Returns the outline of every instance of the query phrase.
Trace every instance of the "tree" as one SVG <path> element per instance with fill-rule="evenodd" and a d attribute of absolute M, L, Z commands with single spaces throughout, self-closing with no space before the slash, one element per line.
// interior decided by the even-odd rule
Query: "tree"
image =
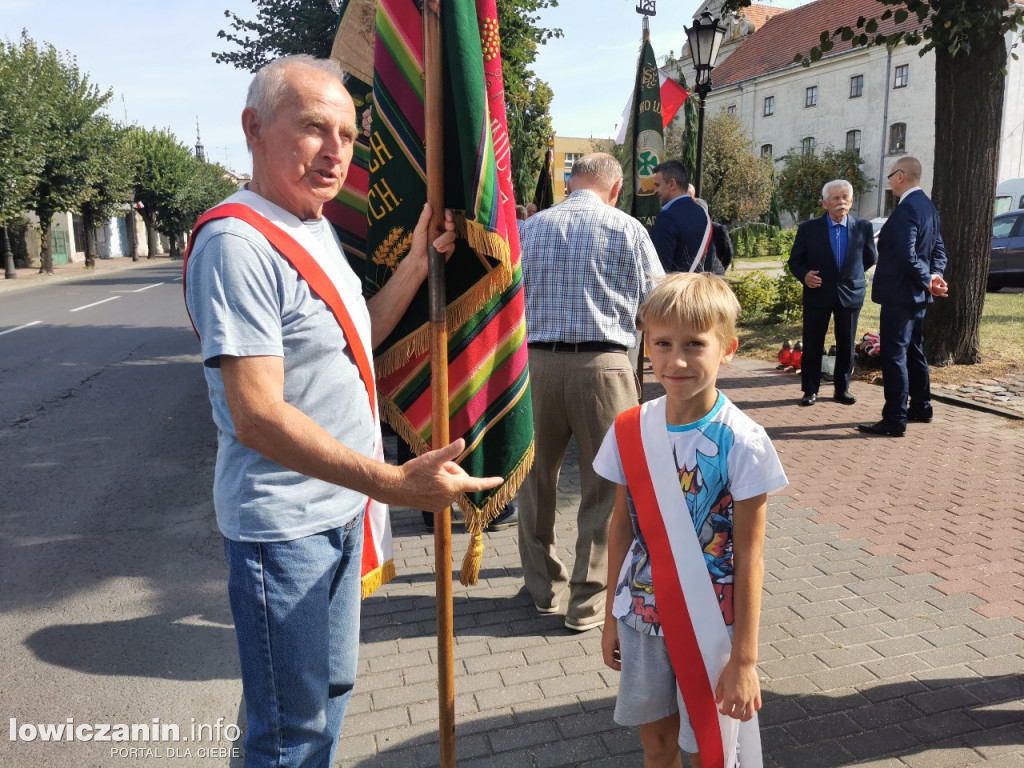
<path fill-rule="evenodd" d="M 805 155 L 801 150 L 791 149 L 783 158 L 786 167 L 777 176 L 777 191 L 779 203 L 799 221 L 807 220 L 820 208 L 822 188 L 826 182 L 836 179 L 844 179 L 850 182 L 853 188 L 855 201 L 864 192 L 870 189 L 872 184 L 860 168 L 863 159 L 853 150 L 837 150 L 830 146 L 826 146 Z"/>
<path fill-rule="evenodd" d="M 530 68 L 535 60 L 538 47 L 553 37 L 561 37 L 561 30 L 538 27 L 539 10 L 557 6 L 557 0 L 496 0 L 502 47 L 502 60 L 514 189 L 517 200 L 526 200 L 532 196 L 544 149 L 552 133 L 550 110 L 553 93 L 547 83 L 537 78 Z M 281 55 L 305 53 L 325 58 L 330 56 L 338 19 L 327 0 L 253 0 L 258 9 L 256 21 L 249 21 L 230 11 L 225 11 L 233 32 L 220 31 L 217 36 L 239 46 L 239 50 L 211 54 L 218 61 L 253 72 L 265 63 Z"/>
<path fill-rule="evenodd" d="M 497 0 L 496 4 L 501 39 L 506 111 L 510 141 L 512 179 L 517 201 L 531 201 L 544 153 L 553 134 L 550 111 L 553 92 L 546 82 L 537 78 L 531 68 L 536 58 L 538 47 L 553 38 L 562 37 L 562 30 L 544 28 L 538 25 L 539 20 L 538 11 L 558 5 L 557 0 Z"/>
<path fill-rule="evenodd" d="M 739 117 L 722 111 L 706 122 L 704 156 L 702 174 L 702 197 L 707 201 L 712 218 L 719 221 L 755 220 L 768 211 L 771 197 L 773 166 L 769 159 L 756 156 L 751 150 L 752 142 L 745 132 Z"/>
<path fill-rule="evenodd" d="M 177 223 L 176 215 L 180 205 L 180 197 L 187 194 L 186 189 L 194 172 L 191 164 L 195 159 L 190 150 L 179 142 L 168 130 L 144 129 L 134 126 L 129 131 L 129 141 L 136 159 L 134 174 L 134 202 L 143 204 L 139 211 L 146 227 L 149 258 L 153 258 L 157 251 L 157 230 L 165 217 L 172 223 Z M 169 234 L 174 234 L 168 229 L 163 229 Z"/>
<path fill-rule="evenodd" d="M 81 207 L 81 213 L 86 234 L 85 253 L 85 266 L 89 268 L 95 265 L 96 252 L 95 229 L 123 210 L 133 197 L 134 169 L 136 162 L 127 129 L 116 126 L 105 116 L 94 117 L 88 127 L 89 167 L 87 188 Z"/>
<path fill-rule="evenodd" d="M 935 50 L 935 156 L 932 197 L 942 217 L 948 262 L 945 276 L 951 287 L 949 298 L 934 303 L 927 316 L 926 349 L 929 360 L 936 365 L 980 363 L 980 328 L 988 271 L 1007 56 L 1005 36 L 1024 25 L 1024 11 L 1017 5 L 1012 11 L 1008 0 L 878 0 L 881 12 L 877 18 L 859 19 L 856 26 L 821 32 L 820 45 L 797 59 L 807 65 L 835 47 L 834 40 L 860 45 L 921 45 L 920 55 Z M 921 26 L 904 32 L 880 35 L 878 22 L 892 18 L 898 25 L 914 14 Z M 725 9 L 732 11 L 750 4 L 750 0 L 726 0 Z"/>
<path fill-rule="evenodd" d="M 217 37 L 238 45 L 242 49 L 212 54 L 217 62 L 231 64 L 237 68 L 253 72 L 280 55 L 307 54 L 322 58 L 329 58 L 337 25 L 337 15 L 326 0 L 253 0 L 258 9 L 256 20 L 250 21 L 229 10 L 224 10 L 224 16 L 231 20 L 232 32 L 218 31 Z"/>
<path fill-rule="evenodd" d="M 223 169 L 216 165 L 207 163 L 197 158 L 190 156 L 184 167 L 185 174 L 183 183 L 174 190 L 174 194 L 163 201 L 160 210 L 160 227 L 170 237 L 171 251 L 171 258 L 181 258 L 183 253 L 183 235 L 191 229 L 198 218 L 202 213 L 236 191 L 238 187 L 226 177 Z"/>
<path fill-rule="evenodd" d="M 111 90 L 102 91 L 80 72 L 73 56 L 58 53 L 52 45 L 36 46 L 24 32 L 20 44 L 28 65 L 23 72 L 40 99 L 42 119 L 36 139 L 43 154 L 43 165 L 28 203 L 34 210 L 39 220 L 41 242 L 40 253 L 41 263 L 40 272 L 53 274 L 53 255 L 50 231 L 52 218 L 58 212 L 79 210 L 89 190 L 90 147 L 89 142 L 90 129 L 97 112 L 110 101 Z"/>
<path fill-rule="evenodd" d="M 19 45 L 5 40 L 0 42 L 0 82 L 4 83 L 0 91 L 0 196 L 0 225 L 8 225 L 20 219 L 23 211 L 28 207 L 31 194 L 37 184 L 44 165 L 43 145 L 38 139 L 44 129 L 46 114 L 39 90 L 34 87 L 33 73 L 38 61 L 38 50 L 32 41 L 24 37 Z"/>

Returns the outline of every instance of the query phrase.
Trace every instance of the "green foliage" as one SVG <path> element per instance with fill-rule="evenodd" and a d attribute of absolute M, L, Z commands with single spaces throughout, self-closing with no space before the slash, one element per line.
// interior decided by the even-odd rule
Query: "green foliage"
<path fill-rule="evenodd" d="M 722 111 L 706 122 L 701 197 L 707 201 L 712 219 L 719 221 L 737 221 L 757 219 L 767 212 L 771 198 L 773 166 L 770 160 L 756 156 L 751 150 L 752 143 L 737 116 Z"/>
<path fill-rule="evenodd" d="M 39 111 L 32 127 L 35 132 L 32 140 L 37 146 L 32 152 L 37 161 L 41 157 L 42 165 L 30 176 L 31 182 L 15 179 L 13 189 L 31 190 L 19 202 L 35 210 L 40 222 L 41 259 L 44 272 L 53 272 L 50 233 L 51 216 L 60 211 L 77 211 L 88 197 L 91 170 L 94 164 L 92 137 L 95 132 L 96 113 L 110 101 L 111 91 L 102 91 L 80 72 L 73 56 L 59 53 L 51 44 L 36 45 L 24 31 L 19 43 L 5 45 L 5 53 L 10 61 L 20 61 L 18 72 L 24 80 L 20 85 L 27 88 L 32 95 L 30 101 Z"/>
<path fill-rule="evenodd" d="M 741 275 L 730 274 L 728 281 L 740 304 L 740 324 L 747 325 L 776 324 L 791 321 L 801 316 L 802 310 L 802 288 L 800 284 L 787 269 L 782 274 L 775 276 L 767 272 L 759 270 Z"/>
<path fill-rule="evenodd" d="M 828 145 L 810 154 L 803 154 L 800 150 L 792 149 L 784 156 L 785 167 L 777 177 L 777 191 L 780 204 L 800 221 L 804 221 L 820 210 L 821 190 L 826 182 L 836 179 L 845 179 L 852 184 L 855 199 L 872 187 L 873 183 L 860 168 L 863 161 L 857 153 L 851 150 L 838 150 Z"/>
<path fill-rule="evenodd" d="M 24 35 L 20 42 L 0 41 L 0 154 L 0 224 L 17 221 L 26 207 L 43 170 L 45 160 L 44 145 L 37 138 L 43 133 L 48 117 L 42 91 L 36 87 L 34 75 L 40 54 L 35 44 Z"/>
<path fill-rule="evenodd" d="M 90 147 L 87 189 L 81 208 L 85 226 L 91 228 L 99 226 L 123 209 L 123 205 L 132 201 L 134 190 L 134 173 L 137 160 L 130 141 L 128 129 L 115 125 L 106 117 L 98 116 L 90 127 L 88 140 Z"/>
<path fill-rule="evenodd" d="M 257 7 L 256 20 L 248 20 L 229 10 L 224 11 L 225 17 L 231 20 L 230 33 L 222 30 L 217 33 L 218 37 L 236 45 L 241 49 L 211 54 L 218 63 L 228 63 L 238 68 L 253 72 L 270 61 L 284 55 L 305 54 L 328 59 L 332 48 L 337 24 L 337 15 L 326 0 L 252 0 Z"/>
<path fill-rule="evenodd" d="M 734 253 L 734 260 L 764 258 L 787 260 L 795 238 L 796 230 L 792 229 L 783 230 L 776 226 L 758 223 L 750 223 L 737 227 L 733 227 L 730 231 Z"/>
<path fill-rule="evenodd" d="M 507 120 L 510 140 L 512 179 L 517 202 L 532 200 L 548 139 L 553 135 L 550 111 L 553 92 L 546 82 L 536 77 L 532 69 L 539 46 L 551 39 L 563 36 L 561 30 L 540 27 L 538 12 L 544 9 L 557 6 L 557 0 L 496 0 L 500 36 Z"/>

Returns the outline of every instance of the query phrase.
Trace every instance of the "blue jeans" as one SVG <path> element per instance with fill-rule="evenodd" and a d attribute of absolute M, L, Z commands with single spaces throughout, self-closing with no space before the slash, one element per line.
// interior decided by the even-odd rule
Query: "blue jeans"
<path fill-rule="evenodd" d="M 247 543 L 225 539 L 225 552 L 229 570 L 228 591 L 236 631 L 246 709 L 245 767 L 331 767 L 344 715 L 355 682 L 359 639 L 360 577 L 363 535 L 362 514 L 348 525 L 292 541 Z"/>

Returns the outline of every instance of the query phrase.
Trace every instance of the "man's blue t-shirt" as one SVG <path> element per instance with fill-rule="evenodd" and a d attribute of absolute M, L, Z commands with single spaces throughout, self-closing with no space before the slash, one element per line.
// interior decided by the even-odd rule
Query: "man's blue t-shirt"
<path fill-rule="evenodd" d="M 330 309 L 312 291 L 298 273 L 254 228 L 234 218 L 207 222 L 196 237 L 187 267 L 186 302 L 201 340 L 204 369 L 218 435 L 218 450 L 214 486 L 214 501 L 219 528 L 225 537 L 239 541 L 288 541 L 347 524 L 363 510 L 367 500 L 364 494 L 291 471 L 238 442 L 227 401 L 218 356 L 283 356 L 285 369 L 284 400 L 304 413 L 344 445 L 365 456 L 371 456 L 375 431 L 366 388 L 348 351 L 346 338 Z M 337 286 L 350 313 L 368 325 L 369 321 L 358 278 L 347 264 L 331 225 L 324 219 L 303 222 L 309 232 L 323 244 L 326 257 L 336 261 L 346 284 Z"/>

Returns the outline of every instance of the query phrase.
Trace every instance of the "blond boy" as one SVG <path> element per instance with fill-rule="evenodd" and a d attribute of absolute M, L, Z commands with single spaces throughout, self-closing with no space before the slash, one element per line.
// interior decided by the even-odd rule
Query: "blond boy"
<path fill-rule="evenodd" d="M 767 494 L 788 484 L 785 473 L 767 434 L 715 388 L 719 367 L 729 362 L 738 348 L 735 327 L 739 304 L 724 281 L 711 273 L 678 273 L 667 276 L 639 309 L 654 374 L 665 389 L 665 396 L 620 414 L 594 461 L 595 471 L 619 485 L 609 533 L 609 578 L 602 646 L 605 664 L 621 672 L 615 722 L 639 727 L 646 767 L 679 766 L 681 749 L 695 768 L 737 768 L 760 768 L 762 761 L 756 714 L 762 703 L 756 667 Z"/>

